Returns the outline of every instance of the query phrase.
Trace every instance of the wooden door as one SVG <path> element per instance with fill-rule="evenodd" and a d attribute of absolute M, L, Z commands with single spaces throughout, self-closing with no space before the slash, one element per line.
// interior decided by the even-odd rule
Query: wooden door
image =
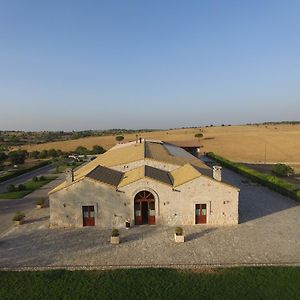
<path fill-rule="evenodd" d="M 155 223 L 155 199 L 151 192 L 145 191 L 141 191 L 135 196 L 134 201 L 134 210 L 135 224 L 138 225 L 147 224 L 154 225 Z"/>
<path fill-rule="evenodd" d="M 196 204 L 195 209 L 195 223 L 198 224 L 206 224 L 207 222 L 207 213 L 206 204 Z"/>
<path fill-rule="evenodd" d="M 83 221 L 83 226 L 95 226 L 95 215 L 94 206 L 84 206 L 82 207 Z"/>
<path fill-rule="evenodd" d="M 150 225 L 154 225 L 155 223 L 155 201 L 149 201 L 148 204 L 148 224 Z"/>
<path fill-rule="evenodd" d="M 138 202 L 134 203 L 134 208 L 135 224 L 138 225 L 142 225 L 142 217 L 141 202 Z"/>

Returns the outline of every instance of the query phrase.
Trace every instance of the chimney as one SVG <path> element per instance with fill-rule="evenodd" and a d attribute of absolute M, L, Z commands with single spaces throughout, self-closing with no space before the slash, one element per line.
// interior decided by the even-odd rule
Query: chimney
<path fill-rule="evenodd" d="M 67 168 L 66 171 L 66 182 L 69 184 L 73 182 L 74 180 L 74 170 L 71 168 Z"/>
<path fill-rule="evenodd" d="M 222 179 L 222 167 L 220 166 L 213 166 L 213 178 L 218 181 L 221 181 Z"/>

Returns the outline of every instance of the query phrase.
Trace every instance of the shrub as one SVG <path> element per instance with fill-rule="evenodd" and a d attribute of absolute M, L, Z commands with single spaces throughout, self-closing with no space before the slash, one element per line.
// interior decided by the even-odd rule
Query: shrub
<path fill-rule="evenodd" d="M 14 185 L 13 184 L 9 184 L 7 188 L 8 193 L 9 192 L 13 192 L 17 190 L 16 189 Z"/>
<path fill-rule="evenodd" d="M 38 177 L 36 176 L 35 175 L 32 179 L 33 182 L 37 182 L 38 181 Z"/>
<path fill-rule="evenodd" d="M 23 212 L 19 211 L 17 212 L 16 213 L 14 217 L 13 216 L 13 221 L 21 221 L 25 218 L 25 214 Z"/>
<path fill-rule="evenodd" d="M 280 176 L 289 176 L 294 174 L 294 169 L 288 165 L 280 163 L 278 164 L 277 164 L 273 167 L 272 172 Z"/>
<path fill-rule="evenodd" d="M 113 228 L 112 231 L 111 236 L 115 237 L 119 236 L 119 232 L 118 229 Z"/>
<path fill-rule="evenodd" d="M 24 184 L 20 184 L 19 186 L 18 184 L 18 191 L 22 191 L 26 190 L 26 188 Z"/>
<path fill-rule="evenodd" d="M 181 227 L 176 227 L 175 232 L 175 234 L 180 236 L 183 235 L 183 228 Z"/>
<path fill-rule="evenodd" d="M 45 181 L 46 179 L 46 177 L 44 176 L 40 176 L 39 179 L 39 181 Z"/>

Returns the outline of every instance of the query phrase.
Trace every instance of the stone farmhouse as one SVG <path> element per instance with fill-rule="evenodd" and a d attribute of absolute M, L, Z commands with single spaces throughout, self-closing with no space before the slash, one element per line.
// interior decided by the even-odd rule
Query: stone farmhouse
<path fill-rule="evenodd" d="M 66 181 L 49 192 L 50 214 L 50 227 L 73 227 L 92 226 L 116 228 L 124 227 L 126 223 L 132 226 L 146 224 L 152 225 L 157 224 L 174 226 L 199 224 L 226 225 L 238 224 L 239 189 L 221 181 L 221 168 L 216 166 L 211 169 L 196 157 L 176 145 L 160 141 L 138 139 L 133 142 L 119 144 L 74 172 L 70 168 L 67 172 Z"/>

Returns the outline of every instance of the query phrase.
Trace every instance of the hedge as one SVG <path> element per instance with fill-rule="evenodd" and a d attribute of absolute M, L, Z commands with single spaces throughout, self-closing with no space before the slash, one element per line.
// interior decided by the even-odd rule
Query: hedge
<path fill-rule="evenodd" d="M 51 162 L 49 161 L 44 161 L 40 163 L 29 168 L 24 169 L 20 170 L 18 170 L 9 174 L 5 175 L 1 177 L 0 178 L 0 182 L 3 182 L 10 179 L 15 177 L 26 173 L 34 170 L 49 164 Z"/>
<path fill-rule="evenodd" d="M 212 152 L 205 154 L 211 158 L 218 162 L 223 166 L 228 168 L 248 178 L 253 181 L 265 186 L 283 195 L 287 196 L 300 202 L 300 189 L 297 189 L 297 187 L 290 183 L 275 176 L 274 176 L 259 172 L 250 168 L 231 161 L 220 156 Z"/>

